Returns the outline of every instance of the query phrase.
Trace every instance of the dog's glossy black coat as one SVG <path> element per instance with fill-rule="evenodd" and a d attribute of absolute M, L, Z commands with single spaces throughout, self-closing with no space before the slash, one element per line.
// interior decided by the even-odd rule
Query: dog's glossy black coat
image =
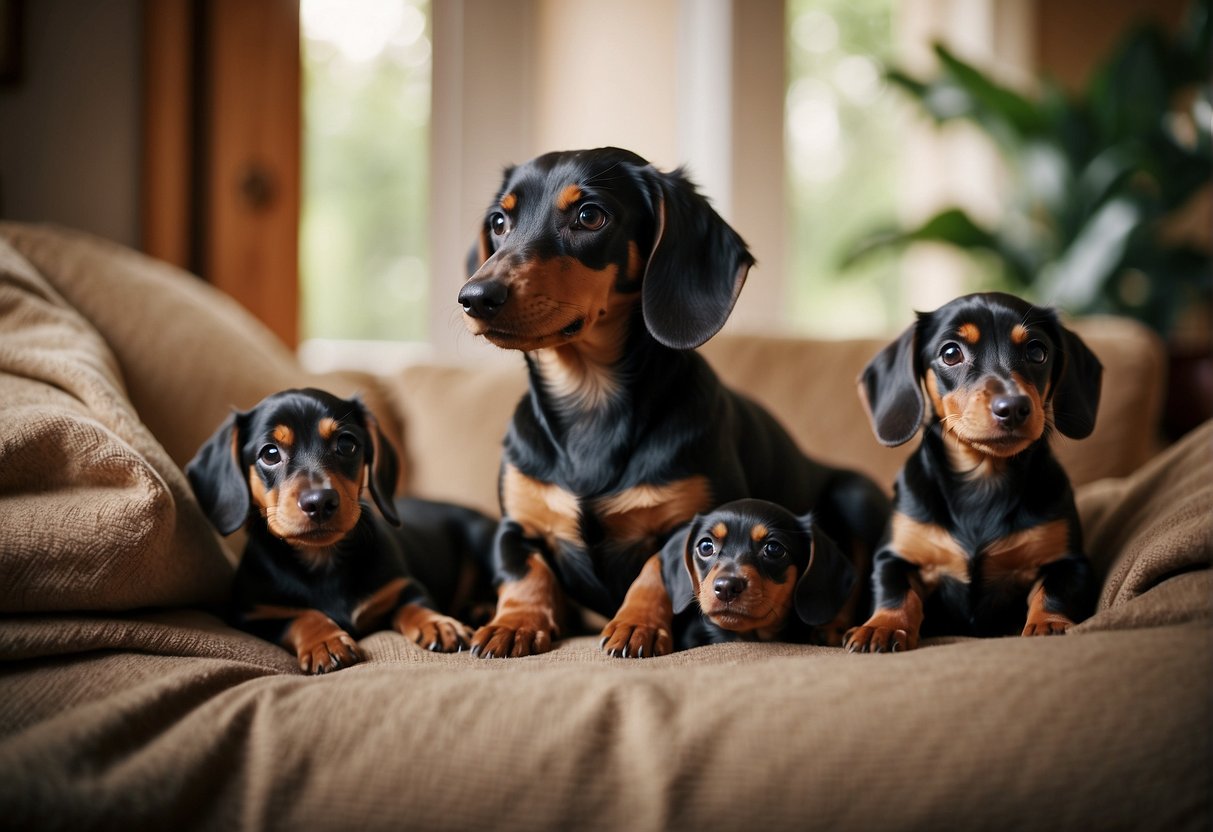
<path fill-rule="evenodd" d="M 615 297 L 634 297 L 619 355 L 607 370 L 615 392 L 591 408 L 579 407 L 553 393 L 537 360 L 527 351 L 531 387 L 517 408 L 504 443 L 503 465 L 575 495 L 580 505 L 580 546 L 563 542 L 554 549 L 505 515 L 493 554 L 499 582 L 521 578 L 531 552 L 541 552 L 573 599 L 605 616 L 614 614 L 643 564 L 662 547 L 673 527 L 636 543 L 611 539 L 594 501 L 635 488 L 702 476 L 710 483 L 710 500 L 696 511 L 748 496 L 777 502 L 800 514 L 814 509 L 823 528 L 848 551 L 874 551 L 889 505 L 878 487 L 861 475 L 810 461 L 768 411 L 722 384 L 703 358 L 692 350 L 716 333 L 728 317 L 752 260 L 742 240 L 715 212 L 681 172 L 662 173 L 628 150 L 604 149 L 550 153 L 508 171 L 487 213 L 479 242 L 469 257 L 470 279 L 460 298 L 470 316 L 478 317 L 480 299 L 493 292 L 494 306 L 505 297 L 498 280 L 511 263 L 565 257 L 594 269 L 616 269 Z M 605 211 L 609 221 L 590 235 L 577 228 L 581 213 L 566 219 L 551 207 L 560 190 L 575 182 L 583 198 L 578 202 Z M 576 318 L 561 333 L 573 336 L 585 323 Z M 636 250 L 644 260 L 641 274 L 630 268 Z"/>
<path fill-rule="evenodd" d="M 1083 438 L 1093 431 L 1102 377 L 1101 364 L 1079 338 L 1060 324 L 1055 313 L 1004 293 L 984 293 L 959 298 L 933 312 L 920 314 L 916 323 L 870 362 L 859 382 L 878 438 L 886 445 L 902 444 L 918 431 L 928 404 L 924 391 L 937 402 L 919 446 L 900 472 L 895 486 L 894 515 L 945 533 L 967 556 L 968 581 L 946 575 L 932 591 L 923 593 L 918 566 L 885 538 L 875 557 L 872 580 L 876 610 L 900 610 L 912 590 L 925 595 L 922 634 L 1007 635 L 1024 629 L 1029 588 L 1038 580 L 1043 589 L 1043 608 L 1078 623 L 1092 612 L 1096 584 L 1085 553 L 1070 480 L 1048 447 L 1053 428 L 1070 438 Z M 975 451 L 951 432 L 937 410 L 946 399 L 990 382 L 1033 392 L 1044 423 L 1042 435 L 1012 455 L 1000 459 Z M 997 544 L 1051 525 L 1064 530 L 1064 552 L 1011 580 L 999 577 L 1007 567 L 989 554 Z M 950 367 L 942 351 L 959 347 L 961 361 Z M 958 467 L 957 452 L 964 450 L 975 466 L 968 471 Z M 1028 551 L 1016 554 L 1028 571 L 1033 562 Z M 975 333 L 975 343 L 969 343 L 957 334 L 962 331 Z"/>
<path fill-rule="evenodd" d="M 820 641 L 820 627 L 833 620 L 846 601 L 856 579 L 856 569 L 817 524 L 812 514 L 797 516 L 776 504 L 760 500 L 746 499 L 727 503 L 704 515 L 696 516 L 686 528 L 672 535 L 662 551 L 663 574 L 676 615 L 674 640 L 679 649 L 738 640 L 774 639 L 797 643 L 814 643 Z M 711 590 L 724 601 L 716 608 L 726 613 L 722 618 L 707 614 L 701 609 L 697 592 Z M 743 606 L 739 624 L 727 617 L 759 582 L 762 602 Z M 790 602 L 778 617 L 754 621 L 755 617 L 768 611 L 770 598 L 778 596 Z M 740 587 L 711 587 L 708 580 L 740 582 Z M 728 532 L 722 538 L 717 530 Z"/>
<path fill-rule="evenodd" d="M 345 631 L 360 637 L 368 634 L 356 626 L 354 612 L 362 602 L 394 579 L 408 578 L 393 607 L 414 603 L 449 612 L 466 570 L 478 557 L 483 568 L 497 523 L 465 507 L 417 499 L 392 499 L 398 468 L 394 450 L 382 437 L 360 401 L 343 399 L 312 388 L 282 391 L 268 397 L 248 411 L 233 413 L 199 451 L 185 470 L 200 504 L 222 535 L 247 526 L 248 539 L 233 583 L 232 623 L 269 641 L 280 642 L 290 618 L 259 618 L 251 614 L 261 606 L 319 610 Z M 321 565 L 303 555 L 295 546 L 271 532 L 250 493 L 251 477 L 257 477 L 266 489 L 273 489 L 302 472 L 360 481 L 364 467 L 370 468 L 369 490 L 382 518 L 364 501 L 355 525 L 329 548 Z M 275 442 L 273 431 L 282 424 L 289 427 L 297 441 L 290 458 L 270 468 L 257 462 L 263 449 Z M 333 441 L 317 435 L 317 426 L 327 418 L 339 424 L 338 432 L 351 438 L 351 453 L 338 453 Z"/>

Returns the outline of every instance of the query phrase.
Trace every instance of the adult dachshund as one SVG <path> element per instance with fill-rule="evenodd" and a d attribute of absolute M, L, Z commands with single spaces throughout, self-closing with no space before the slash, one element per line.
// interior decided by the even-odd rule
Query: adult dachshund
<path fill-rule="evenodd" d="M 753 260 L 740 236 L 723 221 L 680 171 L 661 172 L 626 149 L 600 149 L 549 153 L 506 171 L 469 258 L 469 279 L 458 294 L 469 330 L 500 347 L 524 352 L 531 382 L 506 435 L 499 483 L 502 515 L 493 555 L 499 602 L 496 616 L 472 635 L 472 652 L 482 656 L 520 656 L 547 651 L 558 633 L 563 594 L 611 619 L 602 632 L 602 647 L 613 656 L 658 656 L 672 650 L 670 599 L 662 578 L 659 554 L 670 533 L 718 504 L 745 497 L 768 499 L 798 514 L 812 510 L 848 555 L 862 560 L 873 552 L 887 515 L 887 501 L 875 485 L 860 475 L 806 459 L 783 428 L 760 406 L 725 387 L 694 349 L 715 334 L 728 318 Z M 846 619 L 835 627 L 840 642 Z"/>

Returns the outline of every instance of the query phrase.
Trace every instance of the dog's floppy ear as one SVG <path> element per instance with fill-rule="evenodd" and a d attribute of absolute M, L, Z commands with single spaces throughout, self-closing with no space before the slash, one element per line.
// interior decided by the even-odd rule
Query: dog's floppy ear
<path fill-rule="evenodd" d="M 699 520 L 698 515 L 691 523 L 675 530 L 661 551 L 662 576 L 675 613 L 680 613 L 687 609 L 694 601 L 697 587 L 692 583 L 693 567 L 689 557 L 692 533 Z"/>
<path fill-rule="evenodd" d="M 246 522 L 251 506 L 248 483 L 241 470 L 241 438 L 247 414 L 233 412 L 201 447 L 184 469 L 198 502 L 203 511 L 220 533 L 225 536 L 239 529 Z"/>
<path fill-rule="evenodd" d="M 370 444 L 366 451 L 365 462 L 369 473 L 367 478 L 369 490 L 375 503 L 386 520 L 396 526 L 402 525 L 393 503 L 399 470 L 399 463 L 395 451 L 380 429 L 378 423 L 371 410 L 359 399 L 355 397 L 354 401 L 360 409 L 367 432 Z"/>
<path fill-rule="evenodd" d="M 1055 425 L 1062 434 L 1070 438 L 1081 439 L 1090 435 L 1094 429 L 1100 396 L 1102 379 L 1102 364 L 1080 338 L 1061 324 L 1054 310 L 1048 310 L 1048 322 L 1051 326 L 1053 338 L 1060 351 L 1054 366 L 1051 397 Z"/>
<path fill-rule="evenodd" d="M 677 349 L 692 349 L 704 343 L 721 329 L 729 316 L 754 261 L 741 237 L 721 218 L 680 169 L 665 174 L 649 166 L 640 171 L 650 192 L 656 226 L 642 286 L 642 307 L 646 327 L 655 339 L 666 346 Z"/>
<path fill-rule="evenodd" d="M 898 446 L 912 439 L 922 425 L 925 404 L 918 356 L 918 335 L 922 322 L 921 316 L 919 321 L 907 328 L 901 336 L 887 346 L 868 363 L 858 380 L 860 398 L 869 417 L 873 431 L 880 442 L 887 446 Z"/>
<path fill-rule="evenodd" d="M 812 555 L 806 571 L 798 580 L 794 595 L 795 609 L 801 620 L 812 626 L 824 625 L 834 619 L 847 599 L 856 579 L 856 573 L 853 565 L 842 553 L 835 543 L 814 523 L 811 514 L 799 518 L 801 527 L 811 536 Z"/>

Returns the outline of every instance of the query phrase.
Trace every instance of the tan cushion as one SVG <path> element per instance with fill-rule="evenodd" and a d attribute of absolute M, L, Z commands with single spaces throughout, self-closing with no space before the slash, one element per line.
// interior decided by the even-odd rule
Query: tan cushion
<path fill-rule="evenodd" d="M 55 227 L 0 223 L 0 232 L 97 331 L 114 354 L 136 412 L 178 465 L 183 466 L 233 409 L 246 409 L 270 393 L 291 387 L 317 386 L 341 396 L 360 395 L 374 412 L 389 439 L 398 450 L 402 430 L 394 409 L 388 404 L 377 377 L 350 372 L 309 375 L 276 336 L 234 300 L 193 275 L 129 249 L 83 233 Z"/>
<path fill-rule="evenodd" d="M 130 407 L 115 358 L 101 338 L 28 263 L 0 239 L 0 528 L 0 612 L 119 609 L 210 602 L 221 598 L 232 572 L 195 502 L 184 476 Z"/>
<path fill-rule="evenodd" d="M 1213 421 L 1194 430 L 1128 478 L 1106 480 L 1090 484 L 1078 491 L 1078 506 L 1083 525 L 1085 546 L 1103 586 L 1096 615 L 1082 627 L 1100 629 L 1153 626 L 1213 616 L 1210 574 L 1213 542 Z"/>
<path fill-rule="evenodd" d="M 108 828 L 272 829 L 631 830 L 1136 829 L 1201 829 L 1210 812 L 1209 626 L 1192 624 L 1030 639 L 1017 637 L 932 644 L 907 654 L 860 657 L 835 648 L 737 642 L 643 660 L 610 659 L 588 637 L 568 639 L 544 656 L 496 661 L 424 651 L 393 632 L 375 633 L 361 642 L 369 661 L 319 679 L 301 675 L 286 651 L 186 612 L 116 620 L 64 616 L 11 622 L 0 628 L 0 651 L 11 660 L 0 677 L 0 800 L 9 829 Z"/>
<path fill-rule="evenodd" d="M 114 353 L 136 412 L 179 465 L 184 465 L 233 408 L 246 409 L 270 393 L 290 387 L 311 385 L 325 388 L 338 395 L 362 394 L 392 438 L 401 433 L 393 411 L 386 406 L 377 381 L 370 376 L 345 373 L 308 376 L 293 355 L 265 326 L 231 298 L 184 271 L 102 239 L 56 227 L 0 223 L 0 239 L 7 239 L 82 316 L 89 321 Z"/>
<path fill-rule="evenodd" d="M 405 368 L 392 381 L 395 400 L 407 427 L 406 441 L 411 492 L 425 497 L 453 501 L 496 515 L 499 511 L 497 496 L 497 480 L 503 441 L 509 421 L 527 387 L 523 358 L 518 354 L 515 367 L 495 364 L 487 367 L 423 364 Z"/>

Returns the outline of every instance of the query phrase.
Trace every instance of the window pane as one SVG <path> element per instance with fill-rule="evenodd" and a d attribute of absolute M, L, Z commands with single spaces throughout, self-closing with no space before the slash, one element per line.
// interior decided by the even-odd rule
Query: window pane
<path fill-rule="evenodd" d="M 788 167 L 791 183 L 790 322 L 802 331 L 825 336 L 880 335 L 901 319 L 901 296 L 896 259 L 891 253 L 875 254 L 844 272 L 839 265 L 850 245 L 863 235 L 895 219 L 899 132 L 898 123 L 904 111 L 882 79 L 882 66 L 893 54 L 893 0 L 788 0 L 788 53 L 789 83 L 786 102 Z"/>
<path fill-rule="evenodd" d="M 431 83 L 431 51 L 428 2 L 424 0 L 302 0 L 304 103 L 304 160 L 301 229 L 301 333 L 303 338 L 423 340 L 426 336 L 428 147 Z"/>

